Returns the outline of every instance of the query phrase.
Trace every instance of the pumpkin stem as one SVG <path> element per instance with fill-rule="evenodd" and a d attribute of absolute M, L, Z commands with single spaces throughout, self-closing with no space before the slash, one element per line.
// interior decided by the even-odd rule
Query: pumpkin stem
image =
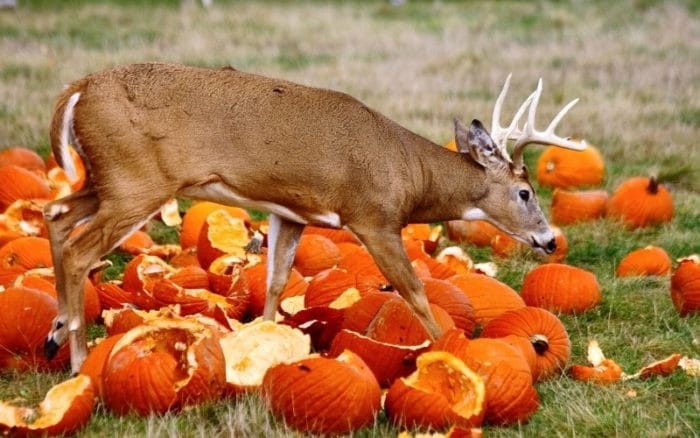
<path fill-rule="evenodd" d="M 549 342 L 547 337 L 543 335 L 539 334 L 535 334 L 529 338 L 529 340 L 533 346 L 535 350 L 538 355 L 542 355 L 548 350 L 549 346 Z"/>
<path fill-rule="evenodd" d="M 658 187 L 659 183 L 658 181 L 658 177 L 654 175 L 651 175 L 649 179 L 649 184 L 647 188 L 647 192 L 653 195 L 658 193 Z"/>

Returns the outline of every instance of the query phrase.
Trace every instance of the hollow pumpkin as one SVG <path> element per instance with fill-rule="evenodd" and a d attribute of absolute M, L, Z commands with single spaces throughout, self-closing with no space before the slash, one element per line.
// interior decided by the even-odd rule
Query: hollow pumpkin
<path fill-rule="evenodd" d="M 314 276 L 310 281 L 305 294 L 304 303 L 306 307 L 319 306 L 327 306 L 341 295 L 345 291 L 356 286 L 356 281 L 355 277 L 344 270 L 336 268 L 332 268 L 323 271 Z"/>
<path fill-rule="evenodd" d="M 640 228 L 660 224 L 671 221 L 674 213 L 673 200 L 670 194 L 663 185 L 659 184 L 657 177 L 634 177 L 626 180 L 618 187 L 609 200 L 607 206 L 607 213 L 609 217 L 620 219 L 628 228 Z"/>
<path fill-rule="evenodd" d="M 671 277 L 671 295 L 672 301 L 681 316 L 687 316 L 700 312 L 700 256 L 694 255 L 680 260 L 680 263 Z"/>
<path fill-rule="evenodd" d="M 247 247 L 251 242 L 251 233 L 244 220 L 239 217 L 233 215 L 226 210 L 220 209 L 211 213 L 206 217 L 199 235 L 199 240 L 197 244 L 197 256 L 201 267 L 207 269 L 214 260 L 225 255 L 233 255 L 241 257 L 245 256 L 247 252 Z"/>
<path fill-rule="evenodd" d="M 553 314 L 547 310 L 535 307 L 525 307 L 509 311 L 490 321 L 481 332 L 481 336 L 487 338 L 499 338 L 511 335 L 522 337 L 528 340 L 537 355 L 536 366 L 532 369 L 534 381 L 543 380 L 561 371 L 571 356 L 571 343 L 566 329 L 560 320 Z"/>
<path fill-rule="evenodd" d="M 546 148 L 538 159 L 536 167 L 536 177 L 538 182 L 544 186 L 559 188 L 567 188 L 598 185 L 603 181 L 605 170 L 604 160 L 595 146 L 589 145 L 584 151 L 577 151 L 551 146 Z"/>
<path fill-rule="evenodd" d="M 52 387 L 36 408 L 15 405 L 13 402 L 0 402 L 0 433 L 12 436 L 43 436 L 70 435 L 76 432 L 86 425 L 91 417 L 95 402 L 95 393 L 90 377 L 80 374 Z"/>
<path fill-rule="evenodd" d="M 453 276 L 447 281 L 456 286 L 465 294 L 473 308 L 475 317 L 477 323 L 483 325 L 507 311 L 520 308 L 525 307 L 525 303 L 518 293 L 507 285 L 496 279 L 481 274 L 473 273 Z"/>
<path fill-rule="evenodd" d="M 460 359 L 448 352 L 440 351 L 429 351 L 417 357 L 417 370 L 408 377 L 397 379 L 387 392 L 385 404 L 387 415 L 394 423 L 406 427 L 419 427 L 440 430 L 455 425 L 466 427 L 477 426 L 481 424 L 486 408 L 486 391 L 483 379 Z"/>
<path fill-rule="evenodd" d="M 583 312 L 599 304 L 601 299 L 600 287 L 596 277 L 593 273 L 569 265 L 554 263 L 550 263 L 536 266 L 525 276 L 521 291 L 521 296 L 527 305 L 541 307 L 551 311 L 575 314 Z"/>
<path fill-rule="evenodd" d="M 671 259 L 664 249 L 654 246 L 647 246 L 647 247 L 630 252 L 621 261 L 617 268 L 616 273 L 618 277 L 639 276 L 659 276 L 669 274 L 671 270 Z"/>
<path fill-rule="evenodd" d="M 555 188 L 552 198 L 550 211 L 552 222 L 559 225 L 566 225 L 581 222 L 595 220 L 604 216 L 606 211 L 606 207 L 608 200 L 608 193 L 602 190 L 576 191 L 569 191 Z"/>
<path fill-rule="evenodd" d="M 265 375 L 262 387 L 264 396 L 274 415 L 283 418 L 288 426 L 301 432 L 319 434 L 345 434 L 362 428 L 372 423 L 381 406 L 381 394 L 379 384 L 370 369 L 357 355 L 350 351 L 345 351 L 335 358 L 311 357 L 287 364 L 281 364 L 269 369 Z"/>
<path fill-rule="evenodd" d="M 79 154 L 71 144 L 67 145 L 69 154 L 76 174 L 74 178 L 69 178 L 71 184 L 71 188 L 73 192 L 80 190 L 85 183 L 87 175 L 86 169 L 82 159 Z M 47 168 L 49 171 L 59 167 L 54 155 L 51 153 L 47 161 Z"/>
<path fill-rule="evenodd" d="M 87 376 L 91 379 L 96 395 L 101 399 L 104 393 L 103 380 L 103 374 L 105 365 L 114 345 L 120 340 L 123 335 L 122 332 L 102 339 L 93 347 L 90 349 L 88 354 L 80 369 L 80 374 Z"/>
<path fill-rule="evenodd" d="M 14 202 L 21 199 L 49 199 L 51 192 L 48 183 L 44 177 L 34 172 L 18 166 L 12 165 L 0 166 L 0 210 L 3 210 Z"/>
<path fill-rule="evenodd" d="M 246 224 L 250 224 L 251 219 L 247 211 L 241 208 L 228 206 L 211 202 L 198 202 L 189 208 L 185 213 L 182 219 L 182 226 L 180 236 L 180 243 L 183 249 L 194 247 L 198 244 L 201 230 L 209 214 L 217 210 L 224 210 L 234 217 L 242 219 Z"/>

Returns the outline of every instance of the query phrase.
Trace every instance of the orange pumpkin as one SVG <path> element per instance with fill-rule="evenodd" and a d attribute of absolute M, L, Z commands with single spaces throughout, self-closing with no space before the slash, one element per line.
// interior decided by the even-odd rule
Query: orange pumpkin
<path fill-rule="evenodd" d="M 521 292 L 521 296 L 527 305 L 541 307 L 551 311 L 567 313 L 580 313 L 590 309 L 600 303 L 601 299 L 600 287 L 594 274 L 579 268 L 568 265 L 555 263 L 549 263 L 535 267 L 525 276 Z"/>
<path fill-rule="evenodd" d="M 228 210 L 220 209 L 209 214 L 206 218 L 202 227 L 197 245 L 197 256 L 201 267 L 207 269 L 214 260 L 225 255 L 233 255 L 241 257 L 245 256 L 247 252 L 247 247 L 251 242 L 251 234 L 249 229 L 244 220 L 229 213 Z"/>
<path fill-rule="evenodd" d="M 682 317 L 700 312 L 700 258 L 697 254 L 680 260 L 679 265 L 671 278 L 671 297 L 674 305 Z"/>
<path fill-rule="evenodd" d="M 381 396 L 379 384 L 369 368 L 358 356 L 350 351 L 345 351 L 335 358 L 312 357 L 287 364 L 280 364 L 268 370 L 263 380 L 263 393 L 271 410 L 275 416 L 282 417 L 288 426 L 301 432 L 328 435 L 345 434 L 359 429 L 372 423 L 381 407 Z"/>
<path fill-rule="evenodd" d="M 452 277 L 448 281 L 459 288 L 466 296 L 474 309 L 474 313 L 477 323 L 483 325 L 507 311 L 525 307 L 525 303 L 518 293 L 507 285 L 493 278 L 480 274 L 470 273 Z"/>
<path fill-rule="evenodd" d="M 589 145 L 584 151 L 577 151 L 551 146 L 546 148 L 538 159 L 536 167 L 536 177 L 538 182 L 544 186 L 563 188 L 598 185 L 603 181 L 605 170 L 603 158 L 596 147 Z"/>
<path fill-rule="evenodd" d="M 440 308 L 445 310 L 453 320 L 456 327 L 464 331 L 467 337 L 471 337 L 477 324 L 475 312 L 468 298 L 459 287 L 452 283 L 444 280 L 429 278 L 423 279 L 424 290 L 429 303 L 435 304 Z"/>
<path fill-rule="evenodd" d="M 555 315 L 548 311 L 537 307 L 525 307 L 507 312 L 489 322 L 481 332 L 481 336 L 487 338 L 500 338 L 512 335 L 522 337 L 528 340 L 534 349 L 537 355 L 536 365 L 533 369 L 533 377 L 535 381 L 543 380 L 559 372 L 565 366 L 571 355 L 571 344 L 566 329 L 562 323 Z"/>
<path fill-rule="evenodd" d="M 56 299 L 41 291 L 32 289 L 11 287 L 0 293 L 0 351 L 0 368 L 23 370 L 33 369 L 50 370 L 62 370 L 68 362 L 68 347 L 67 342 L 52 360 L 47 360 L 44 355 L 43 349 L 46 336 L 52 327 L 52 322 L 58 312 L 58 304 Z"/>
<path fill-rule="evenodd" d="M 456 356 L 444 351 L 432 351 L 421 354 L 417 360 L 417 370 L 407 378 L 398 378 L 390 388 L 386 396 L 385 406 L 388 417 L 396 424 L 408 427 L 420 427 L 441 430 L 453 425 L 467 427 L 480 425 L 485 411 L 486 391 L 483 379 Z"/>
<path fill-rule="evenodd" d="M 208 216 L 213 212 L 221 209 L 226 211 L 232 216 L 243 220 L 246 224 L 250 224 L 251 219 L 246 210 L 236 207 L 232 207 L 220 204 L 209 202 L 198 202 L 188 209 L 183 216 L 180 237 L 180 244 L 183 249 L 189 248 L 197 245 L 199 241 L 200 232 Z"/>
<path fill-rule="evenodd" d="M 590 341 L 588 347 L 588 352 L 587 356 L 588 362 L 593 366 L 587 366 L 576 364 L 569 368 L 569 373 L 573 379 L 581 381 L 590 382 L 603 385 L 617 383 L 621 378 L 623 373 L 621 367 L 614 361 L 610 359 L 606 359 L 596 341 Z"/>
<path fill-rule="evenodd" d="M 539 406 L 539 398 L 532 384 L 533 380 L 529 365 L 520 350 L 499 339 L 480 338 L 473 340 L 468 340 L 461 334 L 454 331 L 448 331 L 439 339 L 435 343 L 432 348 L 435 351 L 448 351 L 460 358 L 483 378 L 486 390 L 486 407 L 485 418 L 488 423 L 502 425 L 527 421 Z"/>
<path fill-rule="evenodd" d="M 16 201 L 22 199 L 48 199 L 51 193 L 48 183 L 44 177 L 34 172 L 18 166 L 12 165 L 0 166 L 0 210 L 3 210 Z"/>
<path fill-rule="evenodd" d="M 35 151 L 21 147 L 11 147 L 0 152 L 0 167 L 7 165 L 13 165 L 24 168 L 31 171 L 46 172 L 46 166 L 43 160 Z"/>
<path fill-rule="evenodd" d="M 156 319 L 127 331 L 114 345 L 109 355 L 103 371 L 104 400 L 109 409 L 120 416 L 133 411 L 139 415 L 160 414 L 186 406 L 217 399 L 223 392 L 225 385 L 224 360 L 217 333 L 214 329 L 192 320 Z"/>
<path fill-rule="evenodd" d="M 626 255 L 621 261 L 617 268 L 616 272 L 618 277 L 664 275 L 669 274 L 671 270 L 671 260 L 666 251 L 659 247 L 653 246 L 647 246 L 647 247 L 633 251 Z"/>
<path fill-rule="evenodd" d="M 356 281 L 354 276 L 341 269 L 336 268 L 332 268 L 323 271 L 314 276 L 309 282 L 309 285 L 304 296 L 304 303 L 305 307 L 322 306 L 327 306 L 347 290 L 356 286 Z"/>
<path fill-rule="evenodd" d="M 608 216 L 619 219 L 629 228 L 640 228 L 659 224 L 671 221 L 674 213 L 673 200 L 669 192 L 661 185 L 655 177 L 635 177 L 626 180 L 620 185 L 609 200 L 607 206 Z"/>
<path fill-rule="evenodd" d="M 459 243 L 469 243 L 480 247 L 489 246 L 493 237 L 501 233 L 498 228 L 486 221 L 482 220 L 471 221 L 457 220 L 452 221 L 448 221 L 446 226 L 449 239 Z"/>
<path fill-rule="evenodd" d="M 299 272 L 304 276 L 313 276 L 326 269 L 332 268 L 340 262 L 341 254 L 335 243 L 328 238 L 318 234 L 303 234 L 300 238 L 294 261 L 294 265 Z"/>
<path fill-rule="evenodd" d="M 552 198 L 550 211 L 552 220 L 555 224 L 562 225 L 566 225 L 574 223 L 594 220 L 603 217 L 606 211 L 606 205 L 608 201 L 608 193 L 602 190 L 576 191 L 568 191 L 559 189 L 555 189 Z"/>
<path fill-rule="evenodd" d="M 68 145 L 68 149 L 76 174 L 75 179 L 71 181 L 71 188 L 74 192 L 81 189 L 86 181 L 87 175 L 86 169 L 82 159 L 78 153 L 72 145 Z M 47 169 L 51 170 L 59 167 L 54 155 L 51 153 L 47 161 Z"/>
<path fill-rule="evenodd" d="M 103 371 L 108 357 L 116 343 L 120 340 L 123 335 L 121 332 L 103 339 L 90 350 L 80 369 L 80 374 L 87 376 L 91 379 L 96 394 L 99 398 L 103 397 L 104 390 L 103 385 Z"/>
<path fill-rule="evenodd" d="M 351 350 L 361 358 L 373 372 L 380 386 L 388 388 L 398 377 L 405 377 L 415 370 L 415 360 L 418 355 L 429 348 L 429 341 L 416 345 L 399 345 L 385 342 L 381 342 L 353 331 L 342 328 L 333 339 L 329 351 L 331 357 L 337 356 L 346 350 Z"/>
<path fill-rule="evenodd" d="M 48 391 L 44 399 L 36 409 L 27 407 L 21 405 L 17 406 L 12 402 L 0 402 L 0 433 L 12 436 L 43 436 L 70 435 L 76 432 L 87 424 L 91 416 L 95 402 L 95 392 L 90 378 L 84 375 L 78 375 L 54 386 Z"/>
<path fill-rule="evenodd" d="M 504 233 L 496 234 L 491 241 L 491 247 L 494 254 L 499 257 L 508 258 L 525 252 L 531 249 L 527 246 Z M 559 227 L 549 225 L 554 236 L 556 244 L 556 249 L 553 253 L 546 255 L 542 255 L 543 260 L 552 263 L 557 263 L 563 261 L 566 257 L 568 250 L 568 243 L 565 236 Z"/>
<path fill-rule="evenodd" d="M 239 280 L 240 284 L 233 287 L 236 288 L 242 288 L 250 293 L 250 304 L 249 311 L 250 315 L 254 317 L 261 316 L 264 309 L 266 297 L 266 288 L 267 282 L 266 277 L 267 267 L 265 262 L 261 262 L 254 265 L 246 267 L 241 273 Z M 308 283 L 300 273 L 296 269 L 292 268 L 287 282 L 279 298 L 280 302 L 289 297 L 294 296 L 304 295 L 308 287 Z"/>
<path fill-rule="evenodd" d="M 0 285 L 7 287 L 11 285 L 18 276 L 30 269 L 52 267 L 53 263 L 50 250 L 50 244 L 48 239 L 28 236 L 30 237 L 21 237 L 13 240 L 4 245 L 0 250 Z"/>
<path fill-rule="evenodd" d="M 308 234 L 315 234 L 324 236 L 337 244 L 344 243 L 349 243 L 359 245 L 360 243 L 359 239 L 351 231 L 344 229 L 337 229 L 317 227 L 308 225 L 303 229 L 303 235 Z"/>

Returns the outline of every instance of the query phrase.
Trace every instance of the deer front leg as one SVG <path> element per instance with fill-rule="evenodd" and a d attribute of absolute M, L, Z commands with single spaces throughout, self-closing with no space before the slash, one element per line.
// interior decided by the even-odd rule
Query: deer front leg
<path fill-rule="evenodd" d="M 415 274 L 404 248 L 400 235 L 400 231 L 383 229 L 366 231 L 353 229 L 360 239 L 365 245 L 383 274 L 398 291 L 402 297 L 406 300 L 419 317 L 430 335 L 435 339 L 442 335 L 442 331 L 436 322 L 430 309 L 422 284 Z"/>
<path fill-rule="evenodd" d="M 95 214 L 99 203 L 94 191 L 90 188 L 76 192 L 66 197 L 50 203 L 44 208 L 44 215 L 51 245 L 51 250 L 57 287 L 58 313 L 52 324 L 52 328 L 47 337 L 44 346 L 44 354 L 49 359 L 53 358 L 60 348 L 68 339 L 68 321 L 70 320 L 68 299 L 65 288 L 65 276 L 63 266 L 63 248 L 69 234 L 77 224 Z"/>
<path fill-rule="evenodd" d="M 271 213 L 269 220 L 267 264 L 266 289 L 266 298 L 263 316 L 264 320 L 274 320 L 278 305 L 279 296 L 287 283 L 299 241 L 304 225 L 289 221 Z"/>

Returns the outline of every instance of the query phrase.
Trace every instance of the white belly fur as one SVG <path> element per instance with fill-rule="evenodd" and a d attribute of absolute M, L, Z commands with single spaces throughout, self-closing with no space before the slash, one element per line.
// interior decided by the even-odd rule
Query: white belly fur
<path fill-rule="evenodd" d="M 307 219 L 298 214 L 286 207 L 272 202 L 255 200 L 244 197 L 234 191 L 227 185 L 220 182 L 212 182 L 205 185 L 192 186 L 182 189 L 178 194 L 189 198 L 209 200 L 213 202 L 229 205 L 233 205 L 262 211 L 279 216 L 290 221 L 302 224 L 307 224 L 311 222 L 335 228 L 341 228 L 342 225 L 338 214 L 333 212 L 318 214 L 310 214 Z"/>

